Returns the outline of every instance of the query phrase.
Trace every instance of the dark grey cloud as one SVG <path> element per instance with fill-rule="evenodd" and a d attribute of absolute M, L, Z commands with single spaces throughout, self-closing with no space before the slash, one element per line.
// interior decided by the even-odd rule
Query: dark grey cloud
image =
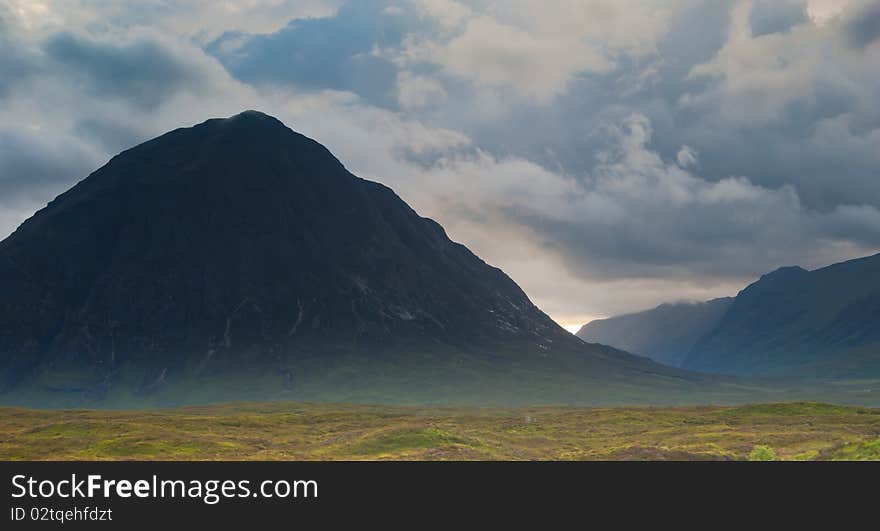
<path fill-rule="evenodd" d="M 196 89 L 202 85 L 201 73 L 181 59 L 172 51 L 153 40 L 141 38 L 125 43 L 102 42 L 68 32 L 53 35 L 43 46 L 48 58 L 58 65 L 57 70 L 73 81 L 83 84 L 95 96 L 121 99 L 140 107 L 148 108 L 155 107 L 170 98 L 174 93 L 185 88 Z"/>
<path fill-rule="evenodd" d="M 32 67 L 26 53 L 22 48 L 13 32 L 13 26 L 11 22 L 11 14 L 6 6 L 0 5 L 0 100 L 8 96 L 14 85 L 22 81 L 31 73 Z"/>
<path fill-rule="evenodd" d="M 114 120 L 102 117 L 86 116 L 76 121 L 73 125 L 73 133 L 80 137 L 86 138 L 105 149 L 109 153 L 118 153 L 146 140 L 142 131 L 134 130 L 127 124 L 121 124 Z"/>
<path fill-rule="evenodd" d="M 844 29 L 847 39 L 851 46 L 858 48 L 864 48 L 880 38 L 880 2 L 873 0 L 869 0 L 864 2 L 857 8 L 850 11 L 844 20 Z"/>
<path fill-rule="evenodd" d="M 750 13 L 749 21 L 752 35 L 756 37 L 777 33 L 783 33 L 789 31 L 792 27 L 810 21 L 805 0 L 755 0 Z"/>
<path fill-rule="evenodd" d="M 590 176 L 561 208 L 550 209 L 534 207 L 525 202 L 501 205 L 503 214 L 532 233 L 539 244 L 563 257 L 570 269 L 587 278 L 640 278 L 657 276 L 682 279 L 756 276 L 786 262 L 815 267 L 830 259 L 829 249 L 844 243 L 852 248 L 871 249 L 880 247 L 880 210 L 869 206 L 839 206 L 827 212 L 813 210 L 803 204 L 793 186 L 775 189 L 759 186 L 743 178 L 729 178 L 713 183 L 691 169 L 691 161 L 665 160 L 650 148 L 653 133 L 646 116 L 630 115 L 612 134 L 618 145 L 607 152 Z"/>
<path fill-rule="evenodd" d="M 14 207 L 20 202 L 47 201 L 53 197 L 59 189 L 73 184 L 84 177 L 94 169 L 95 159 L 77 145 L 70 143 L 68 139 L 46 131 L 34 135 L 3 128 L 0 132 L 0 208 Z"/>

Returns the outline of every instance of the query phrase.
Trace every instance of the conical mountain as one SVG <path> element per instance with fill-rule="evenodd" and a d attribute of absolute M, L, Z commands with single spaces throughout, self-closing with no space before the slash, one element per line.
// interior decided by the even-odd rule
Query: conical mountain
<path fill-rule="evenodd" d="M 537 308 L 510 278 L 449 239 L 439 224 L 418 215 L 388 187 L 353 176 L 327 149 L 261 112 L 248 111 L 231 118 L 210 120 L 191 128 L 178 129 L 122 153 L 27 220 L 0 245 L 0 368 L 4 396 L 93 400 L 112 404 L 162 395 L 170 401 L 289 397 L 369 400 L 390 393 L 396 399 L 440 396 L 467 379 L 478 388 L 484 379 L 546 377 L 541 389 L 554 388 L 553 373 L 588 377 L 594 391 L 609 382 L 654 384 L 681 379 L 681 374 L 613 349 L 587 344 L 567 333 Z"/>

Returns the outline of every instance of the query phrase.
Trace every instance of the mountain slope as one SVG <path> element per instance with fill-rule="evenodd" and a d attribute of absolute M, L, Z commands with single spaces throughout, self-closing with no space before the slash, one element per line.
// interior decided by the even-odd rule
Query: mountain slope
<path fill-rule="evenodd" d="M 810 373 L 821 376 L 840 376 L 859 377 L 880 374 L 880 255 L 835 264 L 812 272 L 795 267 L 781 269 L 765 276 L 739 293 L 724 318 L 714 330 L 695 345 L 683 364 L 686 368 L 720 373 L 752 375 Z"/>
<path fill-rule="evenodd" d="M 674 386 L 694 378 L 613 349 L 585 344 L 559 327 L 538 309 L 511 279 L 448 238 L 439 224 L 419 216 L 387 187 L 355 177 L 322 146 L 261 113 L 249 111 L 228 119 L 216 119 L 169 133 L 120 154 L 30 218 L 0 245 L 0 387 L 6 401 L 50 403 L 88 399 L 115 405 L 162 396 L 181 402 L 276 398 L 369 400 L 388 392 L 401 401 L 453 393 L 466 383 L 475 389 L 497 380 L 511 394 L 528 388 L 548 391 L 553 400 L 566 399 L 566 391 L 553 388 L 559 375 L 578 377 L 579 393 L 597 396 L 614 384 L 626 390 Z"/>
<path fill-rule="evenodd" d="M 585 341 L 604 344 L 647 357 L 661 363 L 676 367 L 680 366 L 695 344 L 714 329 L 724 316 L 733 301 L 733 298 L 720 298 L 708 302 L 664 304 L 651 310 L 599 320 L 592 321 L 581 328 L 576 335 Z"/>

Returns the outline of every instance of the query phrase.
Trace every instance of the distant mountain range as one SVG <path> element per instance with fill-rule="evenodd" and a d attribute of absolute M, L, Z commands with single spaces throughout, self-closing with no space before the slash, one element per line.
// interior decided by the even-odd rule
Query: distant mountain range
<path fill-rule="evenodd" d="M 231 118 L 209 120 L 194 127 L 175 130 L 120 154 L 30 218 L 0 244 L 0 401 L 33 405 L 93 403 L 111 405 L 277 399 L 369 401 L 476 401 L 646 401 L 651 392 L 686 389 L 702 378 L 608 347 L 583 343 L 548 318 L 509 277 L 448 238 L 440 224 L 419 216 L 388 187 L 353 176 L 327 149 L 262 113 L 249 111 Z"/>
<path fill-rule="evenodd" d="M 706 302 L 698 303 L 685 302 L 661 305 L 651 310 L 612 318 L 593 321 L 583 326 L 577 333 L 578 337 L 588 341 L 615 346 L 621 349 L 643 355 L 661 363 L 679 368 L 695 344 L 712 331 L 724 316 L 734 299 L 730 298 L 722 298 Z"/>
<path fill-rule="evenodd" d="M 880 376 L 880 254 L 811 271 L 796 267 L 782 268 L 766 275 L 740 292 L 733 300 L 721 299 L 707 303 L 686 305 L 664 305 L 654 310 L 590 323 L 577 334 L 587 341 L 599 341 L 690 370 L 723 374 L 757 376 L 801 376 L 853 378 Z"/>

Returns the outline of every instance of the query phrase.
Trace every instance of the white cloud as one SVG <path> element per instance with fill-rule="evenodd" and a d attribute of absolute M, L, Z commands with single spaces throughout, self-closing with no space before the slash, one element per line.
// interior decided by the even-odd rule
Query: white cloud
<path fill-rule="evenodd" d="M 850 4 L 850 0 L 808 0 L 808 10 L 812 18 L 819 24 L 823 24 L 841 13 Z"/>
<path fill-rule="evenodd" d="M 529 0 L 495 0 L 488 3 L 486 12 L 501 22 L 523 28 L 543 39 L 555 37 L 586 42 L 613 55 L 623 52 L 633 55 L 644 55 L 656 52 L 656 42 L 666 32 L 669 20 L 673 13 L 683 5 L 682 0 L 548 0 L 540 2 Z"/>
<path fill-rule="evenodd" d="M 416 0 L 416 5 L 419 6 L 424 14 L 435 19 L 447 30 L 454 29 L 460 26 L 464 20 L 471 16 L 472 12 L 469 8 L 461 3 L 454 0 Z"/>
<path fill-rule="evenodd" d="M 721 118 L 730 123 L 759 126 L 778 122 L 793 104 L 820 110 L 827 108 L 825 98 L 850 99 L 853 106 L 865 105 L 871 110 L 877 93 L 876 84 L 867 80 L 876 78 L 876 65 L 880 63 L 880 47 L 863 50 L 852 50 L 842 33 L 841 20 L 824 26 L 805 24 L 797 26 L 787 33 L 776 33 L 753 38 L 745 32 L 734 30 L 734 35 L 723 49 L 709 62 L 696 66 L 691 73 L 691 78 L 711 80 L 713 84 L 711 90 L 686 96 L 682 101 L 685 106 L 694 107 L 710 112 L 714 109 Z"/>
<path fill-rule="evenodd" d="M 420 0 L 420 4 L 425 14 L 436 19 L 447 33 L 434 38 L 409 39 L 405 49 L 395 55 L 397 61 L 408 65 L 424 62 L 439 65 L 447 75 L 475 83 L 481 89 L 505 90 L 543 105 L 567 90 L 570 82 L 577 75 L 611 71 L 617 54 L 643 55 L 656 52 L 655 41 L 663 32 L 671 10 L 668 4 L 649 2 L 594 0 L 555 0 L 539 3 L 516 0 L 483 3 L 480 9 L 472 9 L 451 0 Z"/>
<path fill-rule="evenodd" d="M 482 16 L 468 21 L 461 33 L 445 44 L 427 43 L 428 49 L 426 55 L 430 61 L 441 66 L 447 74 L 471 81 L 482 87 L 508 89 L 539 101 L 546 101 L 565 90 L 572 76 L 580 72 L 605 71 L 612 65 L 596 50 L 577 39 L 564 38 L 552 39 L 539 38 L 522 29 L 501 23 L 492 17 Z"/>
<path fill-rule="evenodd" d="M 397 99 L 402 108 L 408 111 L 412 111 L 434 106 L 445 103 L 447 98 L 446 92 L 442 84 L 437 80 L 427 76 L 422 76 L 416 75 L 408 71 L 403 71 L 398 74 L 397 85 L 398 94 Z"/>
<path fill-rule="evenodd" d="M 682 146 L 677 155 L 676 159 L 679 165 L 683 168 L 693 167 L 698 165 L 698 153 L 692 148 L 686 145 Z"/>

